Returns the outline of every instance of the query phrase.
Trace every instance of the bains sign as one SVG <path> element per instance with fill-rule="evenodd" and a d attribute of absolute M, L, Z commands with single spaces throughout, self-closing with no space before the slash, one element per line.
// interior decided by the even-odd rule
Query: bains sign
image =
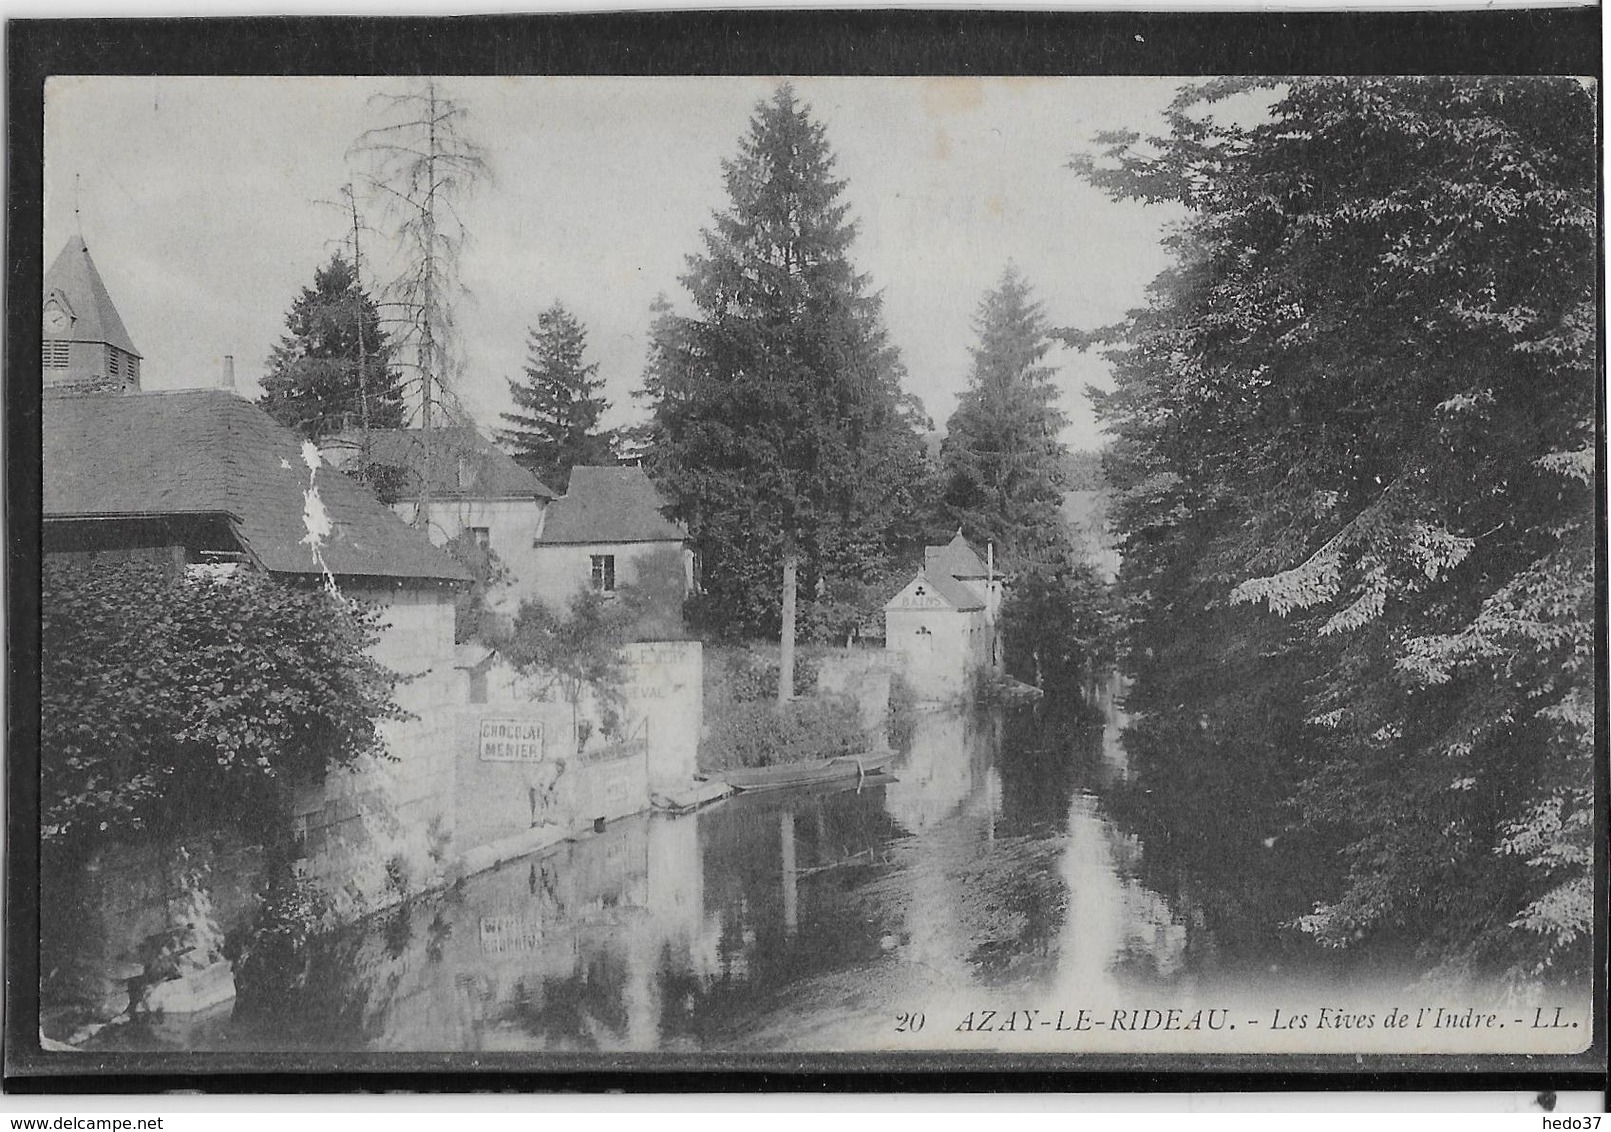
<path fill-rule="evenodd" d="M 540 721 L 485 719 L 480 722 L 479 757 L 482 762 L 540 762 L 543 758 L 543 725 Z"/>

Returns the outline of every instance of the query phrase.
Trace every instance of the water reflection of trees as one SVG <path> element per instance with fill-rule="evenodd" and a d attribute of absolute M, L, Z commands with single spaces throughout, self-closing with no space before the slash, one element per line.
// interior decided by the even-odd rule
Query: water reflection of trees
<path fill-rule="evenodd" d="M 1075 747 L 1091 731 L 1091 724 L 1099 720 L 1073 689 L 1061 690 L 1053 688 L 1040 703 L 1008 712 L 1002 720 L 1002 738 L 996 759 L 1001 785 L 1000 811 L 997 823 L 997 834 L 1060 832 L 1065 828 L 1073 795 L 1082 778 Z"/>
<path fill-rule="evenodd" d="M 1130 718 L 1122 730 L 1128 773 L 1109 782 L 1102 794 L 1106 815 L 1146 847 L 1134 863 L 1137 877 L 1179 909 L 1186 909 L 1218 942 L 1218 958 L 1262 965 L 1274 958 L 1302 954 L 1316 961 L 1315 948 L 1287 925 L 1306 910 L 1315 879 L 1336 866 L 1308 840 L 1300 852 L 1297 840 L 1286 837 L 1292 815 L 1285 805 L 1292 789 L 1292 760 L 1285 752 L 1294 738 L 1271 725 L 1277 715 L 1246 703 L 1240 711 L 1225 710 L 1232 697 L 1218 694 L 1216 682 L 1203 679 L 1189 690 L 1176 683 L 1144 682 L 1129 690 L 1123 701 Z"/>
<path fill-rule="evenodd" d="M 883 786 L 833 792 L 789 792 L 745 798 L 701 817 L 699 832 L 706 914 L 718 924 L 718 964 L 710 970 L 689 969 L 685 956 L 668 948 L 661 951 L 658 974 L 662 1038 L 695 1038 L 701 1043 L 720 1044 L 800 982 L 876 958 L 887 927 L 855 894 L 891 866 L 885 846 L 898 831 L 885 810 Z"/>

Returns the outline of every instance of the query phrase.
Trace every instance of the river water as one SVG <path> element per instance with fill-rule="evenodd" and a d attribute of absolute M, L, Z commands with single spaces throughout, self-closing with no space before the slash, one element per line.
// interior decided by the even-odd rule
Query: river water
<path fill-rule="evenodd" d="M 121 1028 L 124 1047 L 202 1050 L 479 1051 L 789 1051 L 985 1049 L 999 1052 L 1356 1050 L 1360 1032 L 1317 1028 L 1307 1018 L 1373 1015 L 1369 1041 L 1382 1041 L 1387 1010 L 1469 1003 L 1373 983 L 1272 923 L 1232 923 L 1212 901 L 1148 868 L 1149 847 L 1112 817 L 1109 799 L 1136 790 L 1122 740 L 1123 716 L 1106 693 L 1097 708 L 1053 703 L 990 711 L 929 711 L 918 716 L 909 750 L 878 783 L 739 796 L 692 815 L 645 814 L 469 879 L 453 891 L 380 916 L 332 940 L 298 985 L 265 1008 L 227 1007 L 207 1018 L 150 1019 Z M 1407 1048 L 1489 1048 L 1500 1036 L 1428 1030 Z M 1306 1016 L 1305 1033 L 1281 1032 L 1282 1011 Z"/>

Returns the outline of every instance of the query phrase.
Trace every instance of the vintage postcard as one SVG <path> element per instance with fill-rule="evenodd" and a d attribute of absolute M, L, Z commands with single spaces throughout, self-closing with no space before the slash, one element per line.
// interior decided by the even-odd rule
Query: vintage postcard
<path fill-rule="evenodd" d="M 45 83 L 38 377 L 42 431 L 38 1021 L 44 1073 L 182 1054 L 189 1073 L 269 1055 L 335 1069 L 367 1055 L 462 1054 L 502 1068 L 618 1064 L 901 1064 L 1208 1066 L 1219 1058 L 1594 1057 L 1598 836 L 1597 508 L 1599 84 L 1593 75 L 482 76 L 57 74 Z"/>

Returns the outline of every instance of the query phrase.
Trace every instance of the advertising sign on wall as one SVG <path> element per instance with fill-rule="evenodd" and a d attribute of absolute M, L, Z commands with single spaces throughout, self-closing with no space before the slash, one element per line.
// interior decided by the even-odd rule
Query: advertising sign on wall
<path fill-rule="evenodd" d="M 479 759 L 484 762 L 539 762 L 543 760 L 544 732 L 542 722 L 534 720 L 484 719 L 480 721 L 479 744 Z"/>

